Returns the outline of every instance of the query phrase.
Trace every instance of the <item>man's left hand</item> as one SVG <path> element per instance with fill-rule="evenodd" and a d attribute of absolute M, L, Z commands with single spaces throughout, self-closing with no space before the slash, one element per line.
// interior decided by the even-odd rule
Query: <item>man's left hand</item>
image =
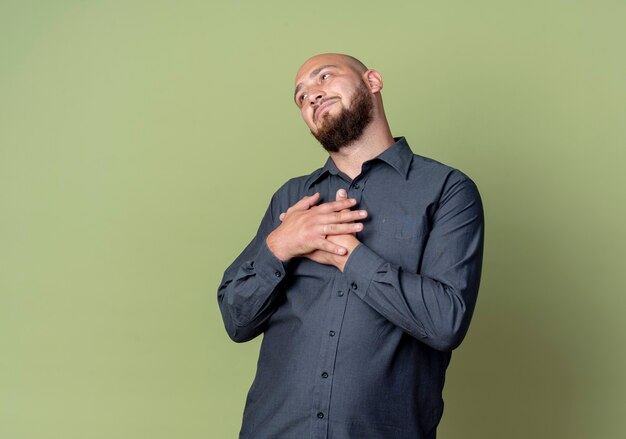
<path fill-rule="evenodd" d="M 321 250 L 316 250 L 302 256 L 322 264 L 334 266 L 343 272 L 348 259 L 353 250 L 359 245 L 360 241 L 354 236 L 350 234 L 345 235 L 338 235 L 328 236 L 327 239 L 347 249 L 348 253 L 344 256 Z"/>

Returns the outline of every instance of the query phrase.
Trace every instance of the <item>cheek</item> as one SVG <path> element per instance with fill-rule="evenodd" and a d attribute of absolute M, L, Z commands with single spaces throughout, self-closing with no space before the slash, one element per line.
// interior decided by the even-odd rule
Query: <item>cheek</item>
<path fill-rule="evenodd" d="M 312 121 L 312 112 L 309 112 L 301 111 L 301 116 L 305 123 L 309 128 L 310 129 L 314 131 L 316 130 L 316 128 Z"/>

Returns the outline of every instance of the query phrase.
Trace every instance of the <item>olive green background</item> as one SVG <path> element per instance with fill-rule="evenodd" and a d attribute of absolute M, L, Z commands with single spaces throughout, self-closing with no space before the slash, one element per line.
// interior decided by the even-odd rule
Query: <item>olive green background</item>
<path fill-rule="evenodd" d="M 349 52 L 380 71 L 385 81 L 383 94 L 393 133 L 406 136 L 415 152 L 462 169 L 479 185 L 485 207 L 486 235 L 483 280 L 474 319 L 465 342 L 454 354 L 445 389 L 446 410 L 438 433 L 440 438 L 622 438 L 626 433 L 625 207 L 626 81 L 626 4 L 622 1 L 246 1 L 0 1 L 0 437 L 4 439 L 57 438 L 234 438 L 239 430 L 244 401 L 255 370 L 260 339 L 244 344 L 231 343 L 223 329 L 215 294 L 223 272 L 252 237 L 273 192 L 290 177 L 306 174 L 323 165 L 326 155 L 309 134 L 292 101 L 294 73 L 302 62 L 315 52 Z"/>

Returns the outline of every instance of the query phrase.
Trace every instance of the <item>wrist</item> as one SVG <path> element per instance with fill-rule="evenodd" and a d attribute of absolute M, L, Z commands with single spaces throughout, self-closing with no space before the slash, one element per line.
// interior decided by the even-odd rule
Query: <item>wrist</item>
<path fill-rule="evenodd" d="M 266 244 L 271 253 L 278 259 L 283 262 L 287 262 L 291 257 L 284 251 L 279 246 L 273 231 L 266 239 Z"/>

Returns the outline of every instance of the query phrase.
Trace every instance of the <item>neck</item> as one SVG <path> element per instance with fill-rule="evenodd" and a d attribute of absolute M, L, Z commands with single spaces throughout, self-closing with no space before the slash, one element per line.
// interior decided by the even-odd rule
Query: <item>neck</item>
<path fill-rule="evenodd" d="M 337 152 L 328 153 L 338 169 L 347 175 L 352 179 L 356 178 L 361 172 L 361 167 L 364 162 L 377 156 L 394 144 L 394 140 L 386 120 L 377 119 L 373 121 L 365 130 L 359 139 L 352 143 L 343 147 Z"/>

